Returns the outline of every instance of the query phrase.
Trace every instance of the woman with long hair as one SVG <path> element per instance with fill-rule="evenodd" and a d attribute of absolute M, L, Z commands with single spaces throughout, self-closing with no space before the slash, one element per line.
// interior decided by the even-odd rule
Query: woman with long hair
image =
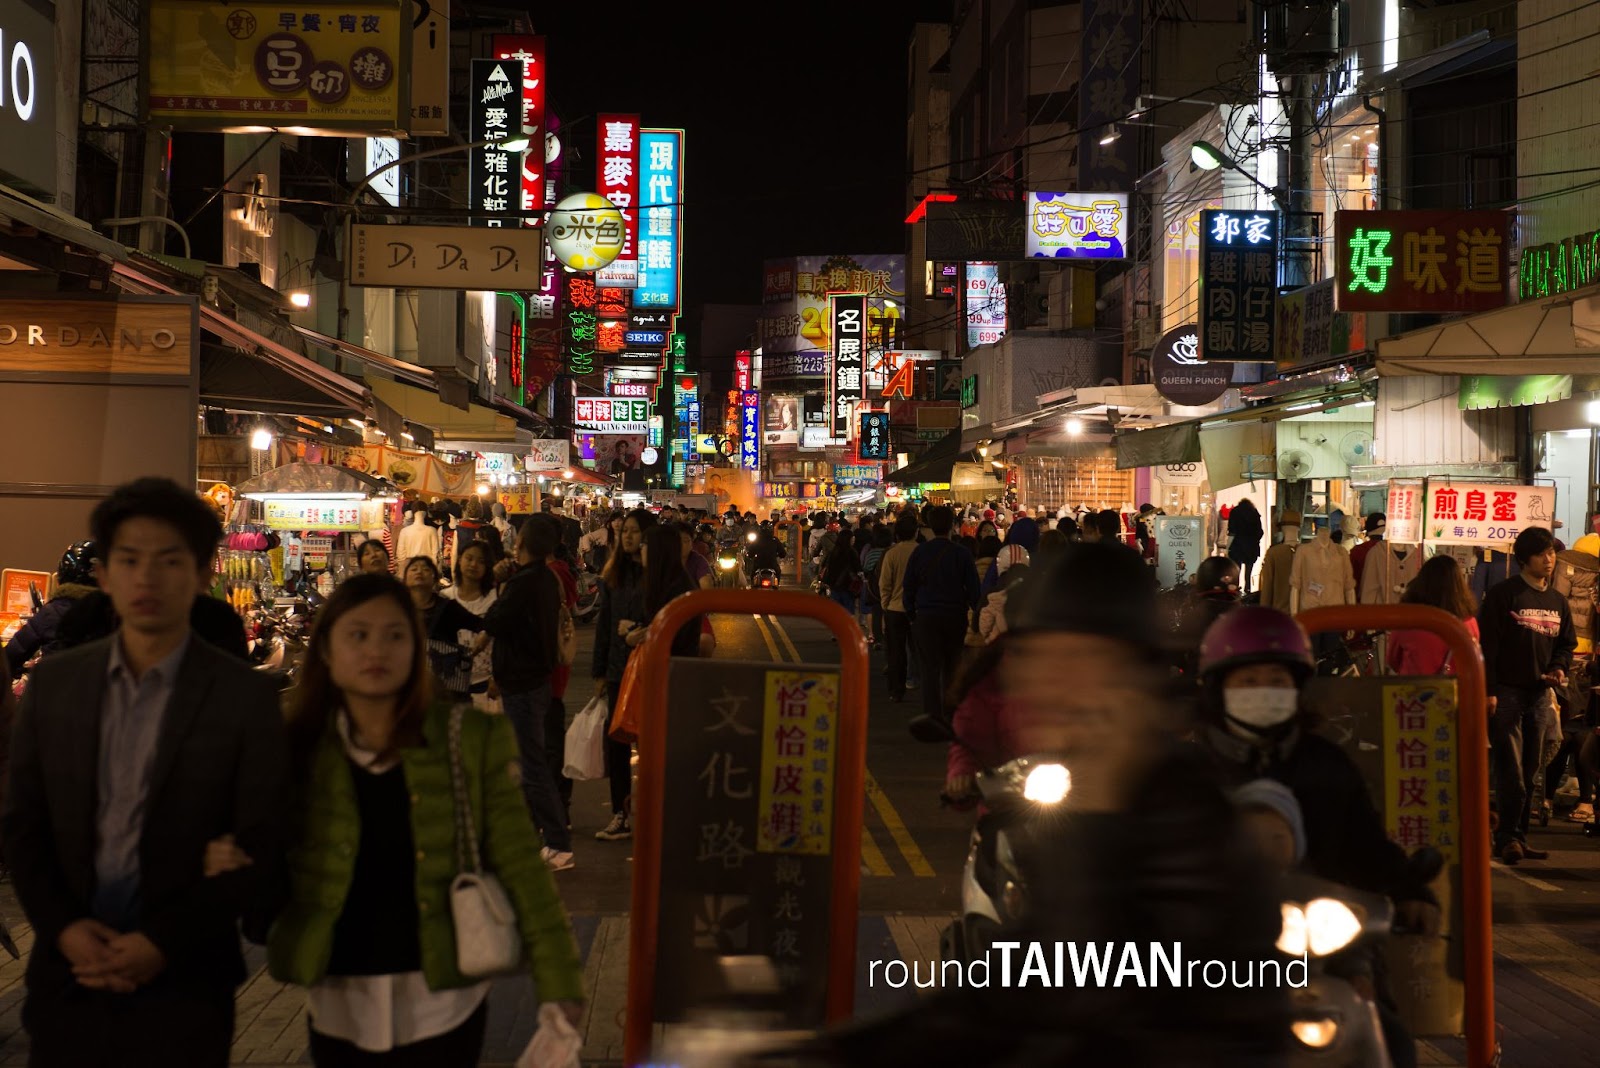
<path fill-rule="evenodd" d="M 857 591 L 855 587 L 860 583 L 861 567 L 858 549 L 853 546 L 853 534 L 848 526 L 843 526 L 837 534 L 832 548 L 824 561 L 820 577 L 832 599 L 854 615 L 856 610 Z"/>
<path fill-rule="evenodd" d="M 628 633 L 649 623 L 645 607 L 645 589 L 642 550 L 645 536 L 657 523 L 654 515 L 642 507 L 627 514 L 604 570 L 595 633 L 591 674 L 597 686 L 604 687 L 610 707 L 615 708 L 621 681 L 633 648 L 627 641 Z M 602 842 L 631 838 L 630 804 L 632 783 L 631 745 L 615 741 L 607 736 L 604 749 L 613 816 L 608 825 L 595 835 Z"/>
<path fill-rule="evenodd" d="M 401 576 L 421 616 L 430 664 L 442 687 L 457 699 L 470 700 L 473 667 L 472 646 L 484 628 L 481 620 L 458 602 L 439 596 L 440 573 L 432 558 L 418 556 L 406 561 Z"/>
<path fill-rule="evenodd" d="M 644 576 L 643 619 L 623 638 L 630 651 L 643 643 L 650 621 L 672 600 L 696 588 L 696 584 L 682 563 L 682 538 L 678 527 L 657 524 L 646 535 L 641 555 Z M 673 637 L 672 650 L 673 656 L 695 656 L 699 650 L 700 623 L 686 625 Z"/>
<path fill-rule="evenodd" d="M 454 584 L 442 591 L 441 597 L 454 602 L 481 620 L 496 601 L 498 593 L 493 572 L 499 557 L 496 551 L 497 541 L 492 541 L 481 535 L 457 555 L 454 571 Z M 492 680 L 492 640 L 473 655 L 469 691 L 474 704 L 490 710 L 497 710 L 498 691 Z"/>
<path fill-rule="evenodd" d="M 390 575 L 355 575 L 336 589 L 317 619 L 288 715 L 295 797 L 289 899 L 267 937 L 269 969 L 275 979 L 309 988 L 310 1057 L 315 1065 L 477 1064 L 484 1040 L 489 982 L 459 972 L 450 897 L 456 874 L 458 820 L 449 737 L 457 731 L 465 798 L 485 868 L 499 879 L 512 903 L 530 971 L 541 999 L 559 1004 L 575 1024 L 581 1012 L 581 971 L 576 945 L 515 777 L 516 741 L 505 719 L 432 697 L 422 623 L 409 590 Z M 208 876 L 249 861 L 226 841 L 212 844 L 205 859 Z"/>
<path fill-rule="evenodd" d="M 1478 637 L 1477 606 L 1468 586 L 1463 570 L 1452 556 L 1439 554 L 1424 562 L 1402 595 L 1401 603 L 1429 606 L 1442 609 L 1461 621 L 1476 641 Z M 1442 638 L 1426 630 L 1396 630 L 1389 635 L 1387 657 L 1389 668 L 1398 675 L 1420 675 L 1455 674 L 1448 647 Z"/>

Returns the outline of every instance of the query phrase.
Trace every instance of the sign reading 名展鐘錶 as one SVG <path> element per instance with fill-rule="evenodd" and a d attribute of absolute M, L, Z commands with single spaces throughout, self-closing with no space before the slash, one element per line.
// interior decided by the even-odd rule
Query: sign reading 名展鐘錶
<path fill-rule="evenodd" d="M 533 228 L 522 232 L 489 234 L 485 228 L 423 225 L 350 224 L 349 282 L 352 286 L 517 291 L 533 288 L 542 275 L 542 231 Z"/>
<path fill-rule="evenodd" d="M 529 149 L 521 154 L 519 175 L 517 183 L 519 208 L 524 212 L 539 212 L 546 206 L 545 111 L 546 84 L 545 38 L 532 35 L 497 35 L 491 41 L 492 58 L 521 64 L 522 72 L 519 95 L 521 104 L 520 134 L 530 139 Z M 538 216 L 523 215 L 522 226 L 535 225 L 538 221 Z"/>
<path fill-rule="evenodd" d="M 1421 480 L 1390 480 L 1387 487 L 1384 538 L 1392 544 L 1414 545 L 1420 543 L 1423 518 L 1423 486 Z"/>
<path fill-rule="evenodd" d="M 860 432 L 858 446 L 861 459 L 871 461 L 885 461 L 891 459 L 891 450 L 889 428 L 889 412 L 862 412 L 860 418 Z"/>
<path fill-rule="evenodd" d="M 1007 302 L 1005 287 L 999 280 L 998 263 L 967 263 L 965 290 L 966 297 L 967 345 L 972 348 L 997 342 L 1006 334 L 1008 326 Z"/>
<path fill-rule="evenodd" d="M 288 5 L 262 0 L 143 0 L 146 17 L 144 76 L 146 119 L 150 125 L 222 131 L 267 127 L 296 127 L 301 133 L 376 134 L 407 130 L 409 120 L 409 71 L 413 33 L 410 4 L 400 0 L 352 0 L 336 3 L 314 0 Z"/>
<path fill-rule="evenodd" d="M 1209 210 L 1201 212 L 1199 357 L 1203 360 L 1225 362 L 1274 362 L 1279 248 L 1279 215 L 1275 212 L 1224 210 Z"/>
<path fill-rule="evenodd" d="M 837 438 L 848 436 L 850 415 L 862 397 L 867 309 L 866 294 L 837 294 L 830 297 L 832 330 L 832 435 Z"/>
<path fill-rule="evenodd" d="M 1027 197 L 1028 226 L 1026 248 L 1028 258 L 1121 259 L 1126 258 L 1126 244 L 1130 231 L 1127 193 L 1072 193 L 1028 192 Z"/>
<path fill-rule="evenodd" d="M 7 4 L 0 14 L 0 144 L 6 148 L 0 155 L 0 176 L 52 201 L 57 194 L 55 30 L 52 4 L 23 1 Z"/>
<path fill-rule="evenodd" d="M 1172 329 L 1162 336 L 1152 350 L 1150 360 L 1152 380 L 1159 394 L 1174 404 L 1185 406 L 1201 406 L 1217 399 L 1228 387 L 1232 376 L 1230 368 L 1222 364 L 1210 364 L 1198 357 L 1198 328 L 1194 323 Z"/>
<path fill-rule="evenodd" d="M 512 139 L 520 135 L 522 65 L 518 61 L 475 59 L 471 61 L 469 109 L 471 136 L 474 142 Z M 506 227 L 508 214 L 520 211 L 521 151 L 511 152 L 496 144 L 486 144 L 472 150 L 469 183 L 469 199 L 474 225 L 493 228 Z"/>
<path fill-rule="evenodd" d="M 638 231 L 640 119 L 638 115 L 608 113 L 597 116 L 597 191 L 621 211 L 624 222 L 623 246 L 617 257 L 599 271 L 596 278 L 597 284 L 630 290 L 638 285 Z"/>
<path fill-rule="evenodd" d="M 637 399 L 580 397 L 574 400 L 574 421 L 579 428 L 590 434 L 648 434 L 650 427 L 651 403 Z"/>
<path fill-rule="evenodd" d="M 1432 210 L 1336 211 L 1334 248 L 1337 306 L 1340 311 L 1461 313 L 1488 310 L 1510 303 L 1509 260 L 1512 243 L 1505 211 L 1436 211 Z"/>
<path fill-rule="evenodd" d="M 638 255 L 638 285 L 633 294 L 633 306 L 641 308 L 674 308 L 679 302 L 679 265 L 681 260 L 683 167 L 685 134 L 682 130 L 645 129 L 640 132 L 639 164 L 641 169 L 640 187 L 642 202 L 639 220 Z"/>
<path fill-rule="evenodd" d="M 535 439 L 530 444 L 530 450 L 525 459 L 525 468 L 530 473 L 538 473 L 564 470 L 570 466 L 570 452 L 571 442 L 565 439 Z"/>
<path fill-rule="evenodd" d="M 1523 529 L 1533 526 L 1553 527 L 1556 488 L 1552 486 L 1540 486 L 1431 482 L 1427 487 L 1422 539 L 1433 544 L 1504 545 L 1514 542 Z"/>

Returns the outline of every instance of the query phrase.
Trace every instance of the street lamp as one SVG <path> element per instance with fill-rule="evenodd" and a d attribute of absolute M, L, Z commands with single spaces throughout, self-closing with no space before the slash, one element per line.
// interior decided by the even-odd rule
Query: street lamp
<path fill-rule="evenodd" d="M 531 144 L 527 135 L 507 138 L 491 138 L 455 145 L 449 145 L 387 160 L 364 176 L 347 198 L 344 207 L 344 214 L 354 211 L 358 200 L 377 177 L 398 166 L 431 158 L 493 146 L 512 153 L 524 151 Z M 346 340 L 348 317 L 348 264 L 340 264 L 337 337 L 341 342 Z"/>
<path fill-rule="evenodd" d="M 1232 170 L 1244 176 L 1255 185 L 1269 195 L 1277 206 L 1278 210 L 1288 214 L 1288 210 L 1285 203 L 1285 189 L 1272 187 L 1263 182 L 1253 173 L 1242 166 L 1209 141 L 1202 139 L 1193 142 L 1191 146 L 1191 163 L 1197 168 L 1210 171 L 1220 168 Z"/>

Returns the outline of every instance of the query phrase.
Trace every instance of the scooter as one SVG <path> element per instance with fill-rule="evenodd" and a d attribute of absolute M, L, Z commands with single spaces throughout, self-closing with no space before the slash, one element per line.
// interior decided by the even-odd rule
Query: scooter
<path fill-rule="evenodd" d="M 770 569 L 759 569 L 752 574 L 752 589 L 777 589 L 779 584 L 776 572 Z"/>
<path fill-rule="evenodd" d="M 251 662 L 254 669 L 274 679 L 281 691 L 292 687 L 306 649 L 309 626 L 308 616 L 292 610 L 286 611 L 264 611 L 254 619 L 249 649 Z"/>

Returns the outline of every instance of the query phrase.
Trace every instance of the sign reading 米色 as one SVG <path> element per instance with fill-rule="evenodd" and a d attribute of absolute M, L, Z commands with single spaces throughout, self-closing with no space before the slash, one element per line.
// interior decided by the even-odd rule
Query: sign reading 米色
<path fill-rule="evenodd" d="M 1338 211 L 1335 220 L 1336 299 L 1338 311 L 1460 313 L 1493 309 L 1509 303 L 1508 270 L 1510 243 L 1506 213 L 1499 211 L 1392 211 Z"/>
<path fill-rule="evenodd" d="M 1560 240 L 1562 241 L 1527 248 L 1523 251 L 1519 264 L 1519 299 L 1526 300 L 1552 296 L 1600 283 L 1600 229 Z"/>
<path fill-rule="evenodd" d="M 1208 210 L 1201 213 L 1199 353 L 1203 361 L 1272 362 L 1276 359 L 1275 338 L 1279 248 L 1279 215 L 1275 212 Z"/>

